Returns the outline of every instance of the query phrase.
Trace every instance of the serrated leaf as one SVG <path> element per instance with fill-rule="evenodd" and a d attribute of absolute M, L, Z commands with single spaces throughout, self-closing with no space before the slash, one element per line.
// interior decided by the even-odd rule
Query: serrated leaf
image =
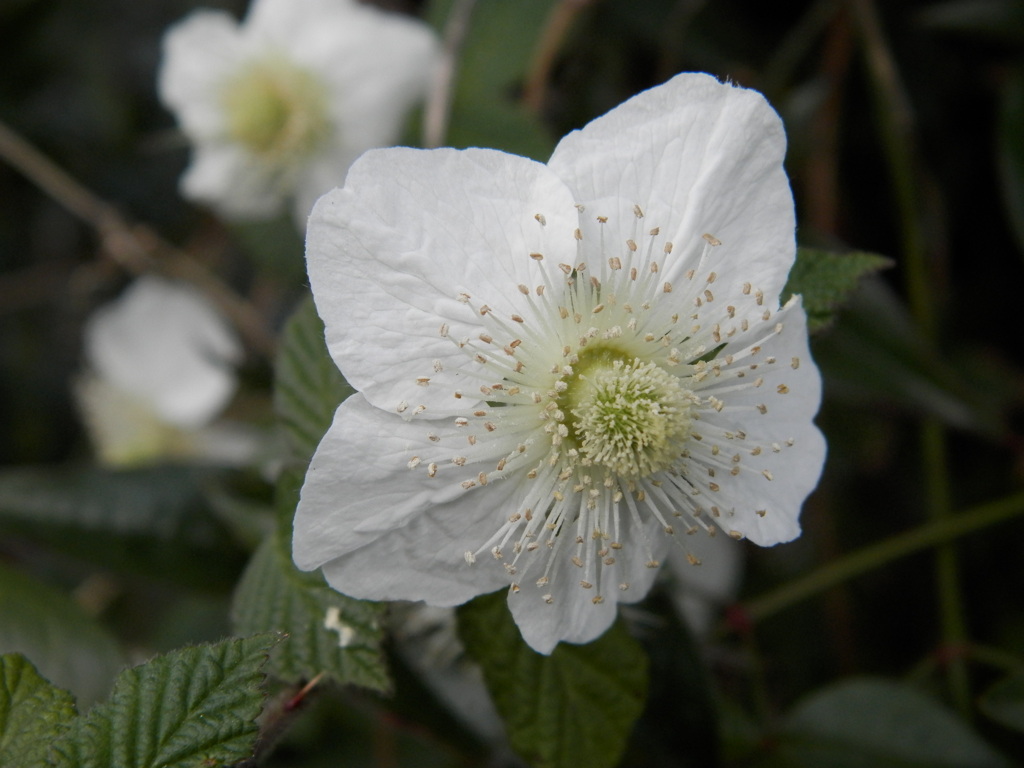
<path fill-rule="evenodd" d="M 992 685 L 979 700 L 980 708 L 988 717 L 1009 728 L 1024 733 L 1024 673 L 1016 673 Z"/>
<path fill-rule="evenodd" d="M 291 556 L 290 523 L 301 482 L 301 472 L 294 470 L 283 474 L 279 487 L 282 525 L 262 543 L 254 555 L 237 588 L 233 602 L 232 615 L 236 631 L 242 634 L 266 631 L 283 631 L 289 638 L 274 651 L 267 671 L 288 682 L 306 681 L 323 672 L 340 683 L 357 685 L 377 690 L 388 690 L 390 683 L 380 646 L 383 635 L 381 624 L 382 605 L 347 597 L 330 588 L 319 573 L 304 573 L 295 568 Z"/>
<path fill-rule="evenodd" d="M 619 622 L 593 643 L 585 645 L 559 644 L 550 656 L 539 655 L 524 643 L 507 607 L 503 592 L 478 598 L 459 609 L 459 632 L 469 654 L 480 663 L 491 696 L 506 725 L 511 745 L 531 764 L 545 768 L 608 767 L 616 765 L 625 748 L 632 726 L 643 710 L 647 692 L 648 664 L 644 651 Z"/>
<path fill-rule="evenodd" d="M 842 254 L 807 248 L 800 248 L 782 294 L 785 301 L 793 294 L 801 294 L 808 321 L 808 330 L 813 333 L 826 327 L 832 322 L 835 312 L 854 289 L 862 277 L 890 266 L 891 260 L 872 253 L 856 252 Z"/>
<path fill-rule="evenodd" d="M 77 715 L 73 696 L 68 692 L 53 685 L 41 676 L 32 664 L 21 654 L 5 654 L 0 657 L 0 765 L 9 768 L 27 768 L 44 765 L 50 743 Z"/>
<path fill-rule="evenodd" d="M 879 679 L 854 679 L 823 689 L 800 704 L 786 719 L 780 731 L 774 738 L 781 763 L 795 768 L 1009 768 L 1010 763 L 972 731 L 969 726 L 928 696 L 906 685 Z"/>
<path fill-rule="evenodd" d="M 217 474 L 215 469 L 186 466 L 163 466 L 126 470 L 54 465 L 0 470 L 0 535 L 20 535 L 111 569 L 177 581 L 194 587 L 233 584 L 245 555 L 204 501 L 204 485 Z"/>
<path fill-rule="evenodd" d="M 106 695 L 116 674 L 123 664 L 121 652 L 113 636 L 109 633 L 65 594 L 22 573 L 0 565 L 0 653 L 19 652 L 30 658 L 46 678 L 71 691 L 82 701 L 88 703 Z"/>
<path fill-rule="evenodd" d="M 262 670 L 269 650 L 280 638 L 267 634 L 243 639 L 230 639 L 214 644 L 187 647 L 155 658 L 120 674 L 111 697 L 74 722 L 63 737 L 54 744 L 50 759 L 57 768 L 192 768 L 232 764 L 251 756 L 258 729 L 255 720 L 263 705 Z"/>
<path fill-rule="evenodd" d="M 312 298 L 307 297 L 298 307 L 285 325 L 275 369 L 274 406 L 289 446 L 291 460 L 305 467 L 331 422 L 338 405 L 353 392 L 330 357 L 326 346 L 323 323 L 317 314 Z"/>

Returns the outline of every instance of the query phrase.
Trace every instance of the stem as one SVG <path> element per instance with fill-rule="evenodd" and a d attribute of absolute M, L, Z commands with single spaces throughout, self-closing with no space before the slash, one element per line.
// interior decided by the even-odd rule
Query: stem
<path fill-rule="evenodd" d="M 272 354 L 275 344 L 260 315 L 253 307 L 199 262 L 161 238 L 151 229 L 141 224 L 129 222 L 112 205 L 95 194 L 71 176 L 7 125 L 0 120 L 0 157 L 73 215 L 97 231 L 104 252 L 121 267 L 135 275 L 156 272 L 188 281 L 204 292 L 231 320 L 252 347 L 267 355 Z"/>
<path fill-rule="evenodd" d="M 741 614 L 751 621 L 761 621 L 802 601 L 901 558 L 956 539 L 965 535 L 1024 515 L 1024 492 L 995 502 L 988 503 L 948 517 L 933 520 L 917 528 L 865 547 L 817 569 L 741 606 Z"/>
<path fill-rule="evenodd" d="M 432 86 L 427 100 L 424 118 L 423 145 L 427 148 L 435 148 L 443 145 L 446 138 L 453 97 L 453 86 L 458 67 L 458 60 L 468 32 L 470 19 L 477 0 L 455 0 L 446 22 L 443 34 L 443 47 L 441 60 L 436 70 Z"/>
<path fill-rule="evenodd" d="M 760 82 L 760 88 L 772 103 L 782 99 L 784 89 L 792 82 L 794 72 L 802 61 L 819 41 L 842 7 L 840 0 L 816 0 L 787 34 L 765 66 Z"/>
<path fill-rule="evenodd" d="M 938 328 L 932 277 L 934 261 L 928 247 L 919 200 L 923 194 L 916 180 L 915 153 L 911 110 L 872 0 L 851 0 L 852 9 L 860 30 L 872 82 L 875 87 L 879 124 L 900 215 L 903 243 L 904 271 L 910 308 L 923 337 L 934 347 L 937 340 Z M 951 508 L 946 456 L 946 433 L 936 417 L 925 417 L 920 428 L 926 511 L 930 520 L 939 521 L 951 516 Z M 950 647 L 963 646 L 968 640 L 957 556 L 952 544 L 939 548 L 936 554 L 936 579 L 944 644 Z M 949 664 L 949 682 L 952 699 L 963 715 L 970 714 L 970 689 L 966 663 L 957 657 Z"/>
<path fill-rule="evenodd" d="M 558 52 L 577 15 L 591 4 L 592 0 L 562 0 L 552 10 L 540 36 L 529 68 L 527 72 L 522 95 L 522 104 L 533 113 L 539 113 L 545 101 L 548 81 Z"/>

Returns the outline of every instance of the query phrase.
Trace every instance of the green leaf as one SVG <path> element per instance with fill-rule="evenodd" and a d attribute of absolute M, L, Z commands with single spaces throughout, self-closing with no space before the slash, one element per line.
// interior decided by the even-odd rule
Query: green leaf
<path fill-rule="evenodd" d="M 972 350 L 944 350 L 956 364 L 950 363 L 923 338 L 904 304 L 881 280 L 867 279 L 846 305 L 841 318 L 815 348 L 815 360 L 828 378 L 830 395 L 868 407 L 891 407 L 896 404 L 913 413 L 928 413 L 946 424 L 997 439 L 1006 434 L 1007 412 L 1015 401 L 1015 390 L 1005 385 L 1005 379 L 987 374 L 985 366 L 972 360 Z"/>
<path fill-rule="evenodd" d="M 74 699 L 70 693 L 54 686 L 42 677 L 28 660 L 20 654 L 0 655 L 0 765 L 15 768 L 44 765 L 47 752 L 52 741 L 76 715 Z"/>
<path fill-rule="evenodd" d="M 241 639 L 229 639 L 215 644 L 187 647 L 155 658 L 120 674 L 111 697 L 77 720 L 54 745 L 51 759 L 58 768 L 196 768 L 232 764 L 251 756 L 258 731 L 255 719 L 263 707 L 262 671 L 269 649 L 280 639 L 270 634 Z"/>
<path fill-rule="evenodd" d="M 1003 85 L 997 127 L 997 160 L 1003 203 L 1018 244 L 1018 250 L 1024 255 L 1024 66 L 1010 72 Z"/>
<path fill-rule="evenodd" d="M 453 104 L 450 126 L 445 145 L 459 148 L 485 146 L 544 162 L 550 157 L 554 147 L 554 142 L 537 118 L 521 106 L 506 99 L 497 98 L 493 94 L 486 96 L 457 98 Z M 488 4 L 489 8 L 497 7 L 501 4 Z"/>
<path fill-rule="evenodd" d="M 284 327 L 275 373 L 274 406 L 285 433 L 290 452 L 290 459 L 305 466 L 331 423 L 338 405 L 353 392 L 329 355 L 324 336 L 324 325 L 317 314 L 312 298 L 307 297 L 299 306 Z"/>
<path fill-rule="evenodd" d="M 319 573 L 304 573 L 295 568 L 291 556 L 290 524 L 302 478 L 298 470 L 283 473 L 279 488 L 282 525 L 264 541 L 254 555 L 239 584 L 234 597 L 232 616 L 237 632 L 244 634 L 266 631 L 286 632 L 289 638 L 274 651 L 268 669 L 273 675 L 290 682 L 308 680 L 322 672 L 338 681 L 378 690 L 388 690 L 390 683 L 380 647 L 382 639 L 381 618 L 384 605 L 349 598 L 331 589 Z"/>
<path fill-rule="evenodd" d="M 786 301 L 793 294 L 801 294 L 808 321 L 808 330 L 813 333 L 826 327 L 832 322 L 835 312 L 854 289 L 862 277 L 889 266 L 893 263 L 887 258 L 872 253 L 856 252 L 841 254 L 801 247 L 782 294 Z"/>
<path fill-rule="evenodd" d="M 0 565 L 0 652 L 19 652 L 30 658 L 46 678 L 71 691 L 83 702 L 90 703 L 106 695 L 116 674 L 124 664 L 116 639 L 65 594 L 22 573 Z"/>
<path fill-rule="evenodd" d="M 980 708 L 988 717 L 1005 726 L 1020 732 L 1024 732 L 1024 673 L 1016 673 L 992 685 L 980 699 Z"/>
<path fill-rule="evenodd" d="M 559 644 L 550 656 L 539 655 L 525 644 L 508 610 L 503 592 L 479 597 L 458 610 L 460 636 L 470 655 L 480 663 L 495 705 L 506 724 L 511 745 L 532 765 L 550 768 L 586 766 L 596 768 L 615 766 L 626 746 L 632 727 L 644 708 L 648 679 L 648 661 L 642 650 L 620 623 L 588 645 Z"/>
<path fill-rule="evenodd" d="M 0 472 L 0 535 L 19 535 L 112 569 L 204 587 L 233 584 L 244 561 L 244 553 L 204 501 L 205 484 L 218 474 L 215 469 L 185 466 L 164 466 L 125 470 L 54 465 L 8 469 Z"/>
<path fill-rule="evenodd" d="M 931 698 L 908 686 L 879 679 L 854 679 L 828 688 L 815 694 L 799 705 L 786 719 L 776 738 L 778 763 L 795 768 L 978 768 L 1008 768 L 1009 763 L 959 719 Z"/>

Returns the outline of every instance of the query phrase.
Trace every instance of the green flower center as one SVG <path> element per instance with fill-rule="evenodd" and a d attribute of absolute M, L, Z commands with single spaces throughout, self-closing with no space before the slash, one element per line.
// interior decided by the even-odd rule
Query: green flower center
<path fill-rule="evenodd" d="M 680 380 L 655 364 L 626 356 L 609 349 L 600 349 L 582 359 L 565 393 L 565 409 L 571 414 L 570 439 L 588 463 L 601 466 L 620 478 L 640 478 L 670 468 L 677 461 L 690 435 L 693 394 L 680 385 Z"/>
<path fill-rule="evenodd" d="M 256 155 L 270 161 L 306 155 L 315 149 L 329 132 L 330 124 L 327 108 L 327 95 L 322 83 L 310 72 L 279 56 L 252 62 L 227 85 L 224 96 L 228 135 Z"/>

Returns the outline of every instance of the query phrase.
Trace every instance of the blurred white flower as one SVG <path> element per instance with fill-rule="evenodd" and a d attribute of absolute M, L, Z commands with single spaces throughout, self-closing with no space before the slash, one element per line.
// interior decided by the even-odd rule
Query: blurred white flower
<path fill-rule="evenodd" d="M 342 181 L 348 166 L 366 149 L 394 144 L 410 107 L 426 93 L 438 50 L 435 34 L 425 23 L 348 0 L 254 0 L 244 21 L 239 24 L 225 12 L 199 9 L 167 31 L 158 85 L 162 101 L 174 114 L 193 147 L 193 159 L 180 184 L 185 197 L 210 204 L 227 217 L 245 219 L 268 218 L 279 213 L 287 200 L 293 200 L 296 220 L 303 225 L 316 198 Z"/>
<path fill-rule="evenodd" d="M 395 649 L 405 662 L 458 719 L 486 742 L 493 744 L 503 741 L 505 729 L 486 689 L 480 667 L 467 656 L 457 633 L 457 619 L 454 609 L 431 606 L 420 603 L 396 603 L 392 606 L 391 617 Z"/>
<path fill-rule="evenodd" d="M 119 298 L 98 309 L 85 323 L 84 342 L 86 369 L 77 382 L 76 393 L 89 432 L 100 458 L 108 464 L 127 465 L 169 458 L 202 457 L 235 462 L 252 453 L 251 441 L 235 429 L 207 427 L 235 393 L 237 383 L 234 369 L 243 352 L 230 327 L 197 291 L 187 285 L 148 275 L 137 279 Z"/>
<path fill-rule="evenodd" d="M 368 151 L 350 170 L 345 187 L 320 198 L 311 217 L 306 241 L 310 281 L 331 354 L 357 393 L 342 404 L 309 467 L 295 519 L 294 558 L 301 569 L 322 568 L 329 583 L 348 595 L 375 600 L 408 599 L 445 607 L 509 584 L 509 608 L 527 643 L 546 654 L 560 641 L 590 642 L 614 621 L 617 603 L 642 599 L 674 542 L 697 564 L 700 558 L 689 536 L 723 532 L 767 546 L 797 537 L 800 505 L 818 481 L 826 447 L 812 420 L 820 403 L 820 376 L 809 354 L 805 315 L 798 297 L 779 307 L 780 294 L 795 256 L 793 201 L 782 164 L 786 141 L 780 119 L 759 94 L 690 73 L 639 95 L 561 141 L 547 165 L 490 150 Z"/>
<path fill-rule="evenodd" d="M 707 637 L 717 620 L 721 618 L 724 608 L 735 602 L 741 583 L 743 572 L 743 546 L 727 536 L 702 536 L 688 541 L 687 552 L 677 547 L 670 550 L 665 562 L 669 581 L 666 593 L 678 615 L 698 638 Z M 692 558 L 699 559 L 700 567 L 693 567 Z"/>

